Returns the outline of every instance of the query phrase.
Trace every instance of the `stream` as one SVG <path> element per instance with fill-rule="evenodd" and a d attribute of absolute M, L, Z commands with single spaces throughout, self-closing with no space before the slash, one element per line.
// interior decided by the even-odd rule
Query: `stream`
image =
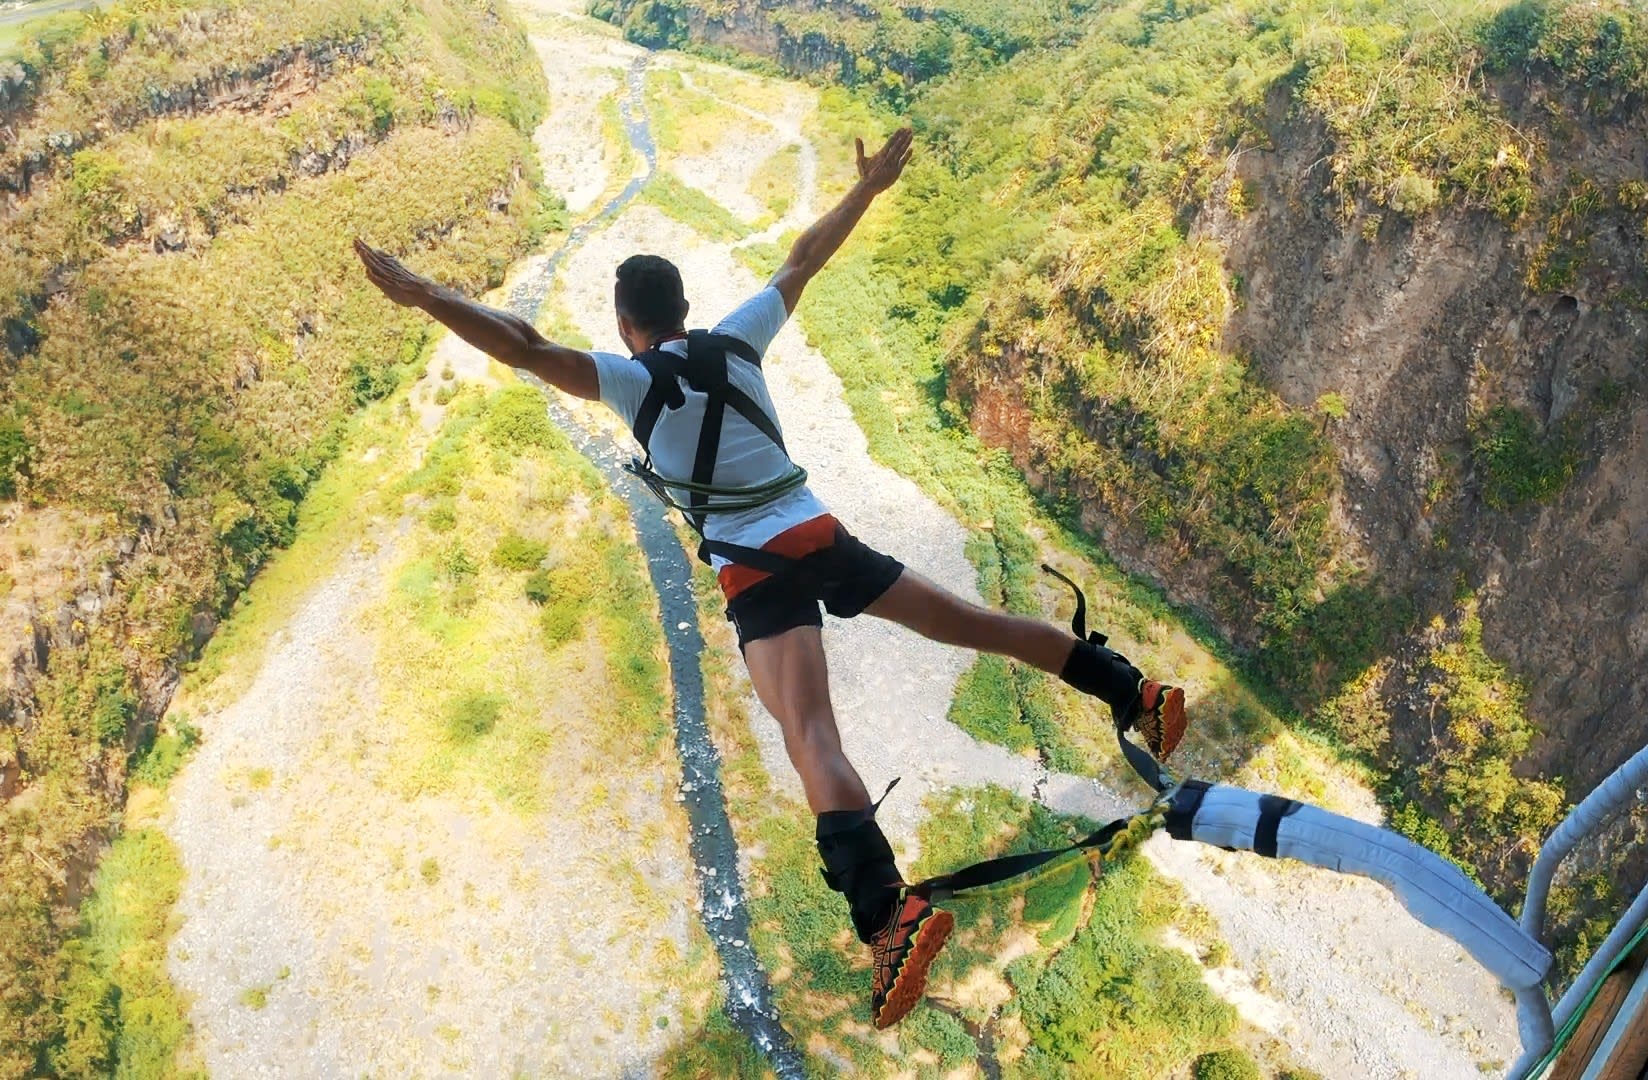
<path fill-rule="evenodd" d="M 683 769 L 682 795 L 690 826 L 689 850 L 697 871 L 701 919 L 719 954 L 726 992 L 724 1007 L 728 1019 L 759 1048 L 782 1080 L 804 1076 L 802 1056 L 779 1021 L 770 986 L 750 940 L 748 910 L 739 874 L 738 853 L 721 785 L 721 760 L 705 723 L 701 656 L 704 646 L 690 583 L 693 568 L 661 504 L 622 466 L 630 453 L 578 423 L 550 394 L 547 412 L 628 506 L 659 601 L 671 672 L 676 743 Z M 505 307 L 514 314 L 535 322 L 559 266 L 587 237 L 612 220 L 645 187 L 656 167 L 656 150 L 645 109 L 644 88 L 648 57 L 637 58 L 626 75 L 627 93 L 620 101 L 620 112 L 631 146 L 645 158 L 645 173 L 634 178 L 595 215 L 572 230 L 562 245 L 511 290 Z"/>

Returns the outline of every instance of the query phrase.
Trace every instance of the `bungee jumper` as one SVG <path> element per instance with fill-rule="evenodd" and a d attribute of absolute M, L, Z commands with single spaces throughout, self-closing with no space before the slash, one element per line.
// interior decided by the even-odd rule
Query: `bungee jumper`
<path fill-rule="evenodd" d="M 479 350 L 572 395 L 605 403 L 630 426 L 645 455 L 629 467 L 665 503 L 682 511 L 701 538 L 698 556 L 714 567 L 757 697 L 780 724 L 788 756 L 800 777 L 813 814 L 824 879 L 845 898 L 853 928 L 872 953 L 871 1017 L 876 1028 L 887 1028 L 907 1015 L 924 990 L 928 969 L 953 928 L 953 915 L 934 907 L 935 891 L 905 884 L 865 785 L 841 748 L 828 682 L 820 608 L 841 619 L 865 614 L 892 621 L 940 643 L 1007 656 L 1047 672 L 1109 705 L 1124 751 L 1154 762 L 1171 754 L 1187 728 L 1182 689 L 1151 679 L 1077 622 L 1075 636 L 1051 624 L 973 605 L 854 537 L 807 486 L 807 473 L 790 458 L 764 377 L 762 357 L 812 280 L 843 243 L 875 199 L 897 181 L 912 155 L 913 132 L 905 127 L 871 156 L 857 140 L 857 182 L 839 203 L 800 235 L 769 284 L 707 331 L 686 329 L 689 308 L 679 270 L 662 256 L 635 254 L 617 267 L 614 295 L 618 333 L 629 353 L 588 352 L 549 342 L 528 322 L 425 279 L 359 239 L 354 244 L 370 280 L 394 302 L 422 309 Z M 1133 729 L 1143 735 L 1149 754 L 1122 737 Z"/>

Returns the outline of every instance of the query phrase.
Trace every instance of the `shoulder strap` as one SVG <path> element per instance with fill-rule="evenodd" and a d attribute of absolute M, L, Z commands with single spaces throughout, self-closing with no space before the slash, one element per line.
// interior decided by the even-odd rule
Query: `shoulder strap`
<path fill-rule="evenodd" d="M 715 335 L 694 331 L 688 335 L 688 382 L 696 389 L 706 394 L 707 398 L 693 469 L 693 484 L 709 487 L 713 485 L 727 398 L 726 351 L 715 343 Z M 709 496 L 701 490 L 690 494 L 689 505 L 695 509 L 708 504 Z M 688 512 L 688 519 L 702 537 L 704 531 L 704 514 Z"/>
<path fill-rule="evenodd" d="M 650 456 L 650 436 L 664 408 L 679 408 L 686 402 L 675 377 L 681 372 L 681 357 L 655 347 L 637 355 L 635 359 L 648 371 L 651 383 L 638 411 L 632 429 L 638 442 Z"/>
<path fill-rule="evenodd" d="M 762 362 L 762 356 L 752 345 L 742 339 L 730 335 L 718 334 L 701 330 L 695 330 L 688 333 L 689 351 L 695 338 L 706 344 L 725 352 L 731 353 L 753 366 L 760 367 Z"/>

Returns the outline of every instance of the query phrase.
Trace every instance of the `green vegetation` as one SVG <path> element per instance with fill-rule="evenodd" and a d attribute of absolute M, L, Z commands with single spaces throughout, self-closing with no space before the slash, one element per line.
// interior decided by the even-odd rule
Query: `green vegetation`
<path fill-rule="evenodd" d="M 1521 879 L 1539 845 L 1567 810 L 1560 782 L 1515 775 L 1513 769 L 1539 733 L 1524 711 L 1526 692 L 1522 685 L 1485 653 L 1475 599 L 1466 599 L 1457 627 L 1443 633 L 1429 655 L 1421 679 L 1434 708 L 1432 750 L 1417 767 L 1408 770 L 1410 793 L 1429 809 L 1441 808 L 1439 834 L 1422 837 L 1425 843 L 1459 859 L 1495 883 Z"/>
<path fill-rule="evenodd" d="M 181 1068 L 178 1056 L 188 1030 L 184 1003 L 172 986 L 167 970 L 167 947 L 174 927 L 172 909 L 181 888 L 183 870 L 174 846 L 158 828 L 148 824 L 130 828 L 117 839 L 99 867 L 96 890 L 83 906 L 81 932 L 61 950 L 60 1033 L 47 1045 L 45 1056 L 54 1075 L 73 1078 L 205 1075 Z"/>
<path fill-rule="evenodd" d="M 603 720 L 592 742 L 610 765 L 628 761 L 641 769 L 666 749 L 669 735 L 666 680 L 655 602 L 617 504 L 605 491 L 598 475 L 547 418 L 539 390 L 511 384 L 487 395 L 466 391 L 452 402 L 441 430 L 418 465 L 379 495 L 388 509 L 409 498 L 450 501 L 450 521 L 438 527 L 426 517 L 394 573 L 395 589 L 373 619 L 394 647 L 378 654 L 386 707 L 406 734 L 396 744 L 394 781 L 405 794 L 451 792 L 465 798 L 495 801 L 520 814 L 534 814 L 554 795 L 555 773 L 545 767 L 555 754 L 572 752 L 560 713 L 580 714 L 598 700 Z M 525 567 L 543 565 L 524 579 Z M 492 547 L 490 560 L 475 555 Z"/>
<path fill-rule="evenodd" d="M 681 181 L 670 172 L 659 170 L 643 190 L 642 197 L 658 207 L 671 217 L 695 229 L 711 240 L 720 241 L 736 240 L 748 234 L 751 229 L 715 200 Z"/>
<path fill-rule="evenodd" d="M 549 543 L 532 540 L 512 532 L 504 536 L 494 549 L 493 560 L 495 564 L 505 569 L 526 571 L 536 569 L 549 553 Z"/>
<path fill-rule="evenodd" d="M 97 1005 L 97 979 L 76 974 L 76 919 L 61 891 L 117 820 L 124 776 L 162 783 L 198 735 L 181 720 L 156 739 L 145 701 L 192 655 L 272 552 L 295 538 L 299 506 L 339 447 L 352 411 L 390 395 L 426 348 L 428 324 L 378 297 L 358 272 L 345 240 L 356 233 L 400 251 L 429 247 L 421 268 L 470 290 L 495 282 L 528 240 L 539 208 L 529 134 L 546 104 L 537 63 L 521 34 L 475 0 L 308 0 L 271 7 L 239 1 L 165 0 L 31 25 L 14 52 L 25 79 L 0 169 L 32 160 L 29 192 L 6 211 L 7 245 L 0 262 L 0 498 L 17 499 L 22 532 L 71 520 L 93 578 L 105 570 L 113 584 L 99 611 L 53 637 L 50 672 L 23 689 L 34 722 L 7 735 L 7 757 L 25 762 L 26 796 L 0 809 L 0 1074 L 33 1074 L 67 1053 L 92 1073 L 111 1060 L 118 1075 L 161 1075 L 170 1067 L 172 1035 L 149 1037 L 135 1015 L 175 1031 L 151 989 L 125 986 L 106 964 L 99 977 L 121 989 L 117 1006 Z M 181 113 L 214 73 L 241 72 L 256 90 L 300 54 L 314 60 L 315 88 L 292 101 Z M 48 611 L 89 583 L 38 575 L 25 557 L 6 571 Z M 7 620 L 0 628 L 13 642 L 30 629 Z M 58 989 L 66 976 L 80 989 L 68 999 Z M 123 1034 L 95 1034 L 104 1019 Z"/>
<path fill-rule="evenodd" d="M 704 1021 L 700 1030 L 676 1043 L 658 1064 L 658 1075 L 665 1080 L 699 1080 L 706 1077 L 763 1077 L 771 1074 L 764 1058 L 745 1034 L 734 1028 L 718 1002 Z"/>
<path fill-rule="evenodd" d="M 1475 419 L 1471 426 L 1472 460 L 1479 472 L 1482 498 L 1492 508 L 1503 510 L 1545 498 L 1561 489 L 1573 475 L 1577 462 L 1574 447 L 1561 431 L 1552 436 L 1541 434 L 1530 416 L 1522 410 L 1508 406 L 1496 406 Z"/>
<path fill-rule="evenodd" d="M 799 148 L 792 145 L 772 154 L 750 178 L 749 189 L 766 207 L 771 220 L 779 220 L 789 213 L 799 193 L 801 169 Z"/>
<path fill-rule="evenodd" d="M 1062 1075 L 1141 1076 L 1169 1074 L 1230 1035 L 1238 1026 L 1234 1010 L 1206 989 L 1197 965 L 1184 955 L 1154 943 L 1156 933 L 1183 915 L 1183 902 L 1175 888 L 1155 876 L 1140 859 L 1124 856 L 1105 862 L 1095 885 L 1083 860 L 1058 864 L 1023 890 L 1023 904 L 1016 919 L 1002 917 L 1011 908 L 1003 895 L 951 902 L 959 920 L 956 942 L 937 963 L 934 979 L 943 987 L 977 980 L 980 965 L 1006 979 L 1013 995 L 998 1012 L 998 1043 L 1022 1049 L 1022 1056 L 1003 1053 L 1004 1075 L 1035 1077 Z M 1067 843 L 1092 823 L 1068 823 L 997 789 L 952 794 L 939 801 L 922 831 L 923 859 L 914 872 L 923 875 L 980 857 Z M 1018 925 L 1036 931 L 1041 947 L 1002 967 L 995 957 Z M 982 1023 L 984 1010 L 964 1000 L 960 1015 Z"/>
<path fill-rule="evenodd" d="M 797 52 L 807 46 L 819 75 L 832 82 L 902 94 L 914 84 L 949 72 L 1003 60 L 1030 46 L 1054 41 L 1066 28 L 1069 20 L 1095 6 L 1090 0 L 1036 0 L 1007 4 L 996 0 L 941 0 L 929 3 L 883 2 L 869 4 L 828 4 L 816 9 L 771 8 L 763 12 L 780 37 L 781 52 Z M 590 14 L 620 26 L 628 39 L 654 48 L 688 46 L 688 12 L 693 9 L 721 19 L 747 5 L 736 3 L 693 3 L 686 0 L 596 0 Z"/>
<path fill-rule="evenodd" d="M 1257 1065 L 1249 1055 L 1240 1050 L 1226 1049 L 1206 1054 L 1196 1060 L 1194 1070 L 1195 1080 L 1263 1080 Z"/>

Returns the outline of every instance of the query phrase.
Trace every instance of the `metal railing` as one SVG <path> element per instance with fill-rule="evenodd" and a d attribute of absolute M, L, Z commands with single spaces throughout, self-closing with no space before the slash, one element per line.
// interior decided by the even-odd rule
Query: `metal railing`
<path fill-rule="evenodd" d="M 1517 994 L 1519 1030 L 1524 1052 L 1508 1073 L 1509 1080 L 1529 1080 L 1553 1046 L 1556 1032 L 1566 1026 L 1613 965 L 1620 953 L 1648 920 L 1648 886 L 1644 887 L 1553 1009 L 1539 988 Z M 1648 747 L 1644 747 L 1587 796 L 1546 840 L 1530 873 L 1521 923 L 1524 932 L 1542 941 L 1550 890 L 1557 868 L 1583 839 L 1595 832 L 1636 797 L 1639 790 L 1648 785 Z"/>

